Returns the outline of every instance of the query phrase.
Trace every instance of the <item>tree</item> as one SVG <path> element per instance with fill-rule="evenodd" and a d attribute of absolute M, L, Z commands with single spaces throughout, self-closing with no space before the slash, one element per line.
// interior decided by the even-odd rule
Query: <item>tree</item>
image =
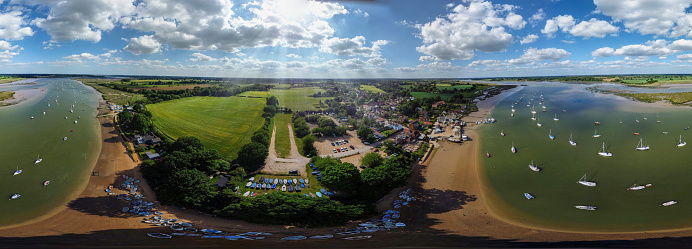
<path fill-rule="evenodd" d="M 360 172 L 353 164 L 349 163 L 338 163 L 324 169 L 322 180 L 322 184 L 327 187 L 333 190 L 343 192 L 347 194 L 353 194 L 357 191 L 360 184 Z"/>
<path fill-rule="evenodd" d="M 253 172 L 260 168 L 264 161 L 268 155 L 268 151 L 267 147 L 259 143 L 255 142 L 251 142 L 243 146 L 238 153 L 238 158 L 233 162 L 240 165 L 244 168 L 246 172 Z"/>
<path fill-rule="evenodd" d="M 383 164 L 384 159 L 377 153 L 375 152 L 371 152 L 366 154 L 363 158 L 360 159 L 361 163 L 364 167 L 373 168 L 377 167 Z"/>
<path fill-rule="evenodd" d="M 303 148 L 302 148 L 304 153 L 307 155 L 318 155 L 314 146 L 314 142 L 317 140 L 314 136 L 310 135 L 307 135 L 302 138 Z"/>
<path fill-rule="evenodd" d="M 267 132 L 261 132 L 257 131 L 251 138 L 251 141 L 256 142 L 262 144 L 266 146 L 269 146 L 270 142 L 270 138 L 267 134 Z"/>
<path fill-rule="evenodd" d="M 357 136 L 362 139 L 365 139 L 370 133 L 370 135 L 374 133 L 373 132 L 372 129 L 366 126 L 361 126 L 357 131 Z"/>
<path fill-rule="evenodd" d="M 129 112 L 129 111 L 126 110 L 121 112 L 117 115 L 118 122 L 122 124 L 126 124 L 129 123 L 132 117 Z"/>
<path fill-rule="evenodd" d="M 166 205 L 173 205 L 200 208 L 216 194 L 215 188 L 205 174 L 195 169 L 178 171 L 179 172 L 172 172 L 168 179 L 167 184 L 163 184 L 158 186 L 163 195 L 159 195 L 162 203 Z"/>
<path fill-rule="evenodd" d="M 336 127 L 336 125 L 333 120 L 327 117 L 320 117 L 318 120 L 318 126 L 321 128 L 327 128 L 325 127 L 334 128 Z"/>
<path fill-rule="evenodd" d="M 271 106 L 275 106 L 279 104 L 278 100 L 275 96 L 271 96 L 267 98 L 266 103 L 267 105 Z"/>
<path fill-rule="evenodd" d="M 135 114 L 130 123 L 133 130 L 140 134 L 145 134 L 150 131 L 150 128 L 151 124 L 148 118 L 143 114 L 139 113 L 135 113 Z"/>

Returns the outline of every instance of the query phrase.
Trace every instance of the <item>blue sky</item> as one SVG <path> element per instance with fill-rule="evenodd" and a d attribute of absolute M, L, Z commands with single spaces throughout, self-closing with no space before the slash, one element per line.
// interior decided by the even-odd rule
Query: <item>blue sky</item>
<path fill-rule="evenodd" d="M 692 65 L 692 0 L 610 0 L 576 1 L 563 0 L 511 1 L 489 0 L 435 1 L 400 0 L 350 1 L 263 0 L 251 1 L 205 0 L 190 1 L 181 0 L 0 0 L 0 73 L 48 73 L 200 76 L 219 77 L 366 78 L 456 78 L 555 75 L 656 73 L 689 73 Z"/>

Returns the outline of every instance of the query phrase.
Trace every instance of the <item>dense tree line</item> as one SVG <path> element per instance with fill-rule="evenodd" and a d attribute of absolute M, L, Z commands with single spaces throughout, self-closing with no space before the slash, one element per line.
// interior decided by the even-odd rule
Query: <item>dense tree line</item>
<path fill-rule="evenodd" d="M 367 126 L 361 126 L 357 131 L 357 135 L 360 139 L 369 143 L 373 143 L 374 142 L 376 138 L 375 138 L 373 130 Z"/>
<path fill-rule="evenodd" d="M 134 114 L 130 113 L 128 110 L 124 110 L 117 114 L 117 119 L 119 124 L 121 128 L 127 133 L 131 133 L 143 135 L 154 129 L 153 125 L 151 121 L 151 113 L 145 109 L 143 105 L 139 104 L 135 104 L 133 107 Z"/>
<path fill-rule="evenodd" d="M 232 165 L 225 161 L 218 151 L 206 148 L 196 137 L 182 137 L 173 142 L 166 141 L 161 144 L 162 156 L 159 161 L 147 160 L 141 163 L 140 170 L 148 183 L 157 194 L 158 201 L 165 205 L 172 205 L 204 210 L 222 207 L 238 201 L 237 197 L 227 191 L 218 191 L 209 178 L 209 176 L 217 172 L 228 172 L 236 181 L 245 177 L 245 171 L 237 165 Z"/>

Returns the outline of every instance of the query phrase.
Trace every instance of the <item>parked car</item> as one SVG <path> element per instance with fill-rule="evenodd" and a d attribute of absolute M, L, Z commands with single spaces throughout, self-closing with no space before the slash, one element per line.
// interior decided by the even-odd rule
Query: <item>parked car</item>
<path fill-rule="evenodd" d="M 355 149 L 353 145 L 350 145 L 351 150 L 352 149 Z"/>
<path fill-rule="evenodd" d="M 335 149 L 333 149 L 333 152 L 336 153 L 338 151 Z"/>
<path fill-rule="evenodd" d="M 339 152 L 341 152 L 341 149 L 339 148 L 335 149 Z"/>
<path fill-rule="evenodd" d="M 291 174 L 298 174 L 298 170 L 292 170 L 287 173 Z"/>
<path fill-rule="evenodd" d="M 335 146 L 335 143 L 333 142 L 330 144 L 333 146 Z"/>

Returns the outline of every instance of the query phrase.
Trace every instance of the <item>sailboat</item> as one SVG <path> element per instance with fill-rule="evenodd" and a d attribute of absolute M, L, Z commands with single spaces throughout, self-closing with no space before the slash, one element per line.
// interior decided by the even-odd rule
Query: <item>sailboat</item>
<path fill-rule="evenodd" d="M 21 195 L 17 193 L 13 194 L 15 195 L 12 195 L 10 199 L 13 200 L 19 198 Z"/>
<path fill-rule="evenodd" d="M 636 118 L 635 117 L 635 122 L 639 122 L 640 121 Z"/>
<path fill-rule="evenodd" d="M 501 134 L 501 136 L 505 136 L 505 134 L 502 129 Z"/>
<path fill-rule="evenodd" d="M 643 146 L 643 139 L 640 138 L 640 143 L 639 141 L 637 148 L 636 146 L 636 150 L 643 151 L 648 150 L 651 148 L 647 145 L 648 146 Z"/>
<path fill-rule="evenodd" d="M 531 113 L 534 114 L 537 112 L 534 110 L 534 106 L 532 106 L 532 110 Z"/>
<path fill-rule="evenodd" d="M 681 136 L 680 134 L 680 139 L 678 145 L 677 143 L 677 147 L 681 147 L 686 145 L 686 142 L 684 142 L 681 140 Z"/>
<path fill-rule="evenodd" d="M 613 156 L 612 155 L 612 153 L 608 152 L 606 152 L 605 147 L 605 143 L 603 143 L 603 146 L 601 150 L 599 150 L 598 154 L 602 156 L 609 157 Z"/>
<path fill-rule="evenodd" d="M 18 174 L 22 173 L 22 170 L 19 170 L 17 166 L 17 172 L 16 170 L 13 174 L 13 176 L 19 175 Z"/>
<path fill-rule="evenodd" d="M 663 203 L 660 205 L 658 206 L 668 206 L 673 205 L 677 203 L 677 202 L 673 200 L 671 201 L 670 201 Z"/>
<path fill-rule="evenodd" d="M 644 185 L 637 185 L 636 183 L 631 186 L 632 187 L 627 188 L 627 190 L 640 190 L 646 188 L 648 186 L 650 186 L 650 184 Z"/>
<path fill-rule="evenodd" d="M 619 125 L 620 124 L 622 124 L 622 121 L 620 117 Z"/>
<path fill-rule="evenodd" d="M 512 142 L 512 146 L 511 149 L 512 153 L 516 153 L 516 149 L 513 144 L 513 140 Z"/>
<path fill-rule="evenodd" d="M 597 207 L 593 206 L 578 205 L 573 207 L 576 207 L 574 208 L 585 210 L 595 211 Z"/>
<path fill-rule="evenodd" d="M 535 120 L 536 120 L 535 114 L 532 114 L 532 118 L 530 119 Z"/>
<path fill-rule="evenodd" d="M 644 116 L 646 115 L 643 115 L 643 120 L 647 120 L 648 119 Z"/>
<path fill-rule="evenodd" d="M 43 185 L 46 186 L 50 184 L 50 181 L 48 180 L 44 182 Z"/>
<path fill-rule="evenodd" d="M 599 134 L 598 135 L 595 129 L 595 132 L 593 136 L 595 138 L 602 136 Z"/>
<path fill-rule="evenodd" d="M 597 185 L 595 182 L 587 181 L 586 178 L 586 173 L 582 178 L 581 177 L 577 183 L 587 186 L 594 187 Z"/>
<path fill-rule="evenodd" d="M 41 156 L 37 156 L 37 161 L 36 159 L 35 164 L 37 164 L 41 162 L 43 160 L 39 157 Z"/>
<path fill-rule="evenodd" d="M 541 127 L 542 125 L 539 120 L 538 118 L 537 120 L 537 126 Z"/>
<path fill-rule="evenodd" d="M 572 136 L 572 132 L 570 132 L 570 136 L 569 143 L 574 146 L 578 145 L 577 144 L 577 143 L 573 141 Z"/>
<path fill-rule="evenodd" d="M 556 113 L 553 120 L 555 121 L 559 121 L 560 120 L 556 117 Z"/>
<path fill-rule="evenodd" d="M 529 165 L 528 165 L 530 169 L 536 172 L 539 172 L 541 169 L 538 167 L 534 165 L 533 161 L 533 159 Z"/>
<path fill-rule="evenodd" d="M 549 132 L 549 138 L 551 139 L 555 139 L 555 137 L 550 133 L 552 133 L 552 129 L 550 129 Z"/>

